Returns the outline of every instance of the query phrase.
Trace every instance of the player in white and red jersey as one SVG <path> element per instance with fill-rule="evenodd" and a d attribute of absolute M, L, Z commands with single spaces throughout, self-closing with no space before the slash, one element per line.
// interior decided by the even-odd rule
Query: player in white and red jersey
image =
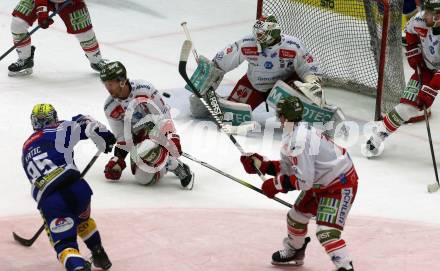
<path fill-rule="evenodd" d="M 302 191 L 287 216 L 287 236 L 284 240 L 284 249 L 276 252 L 272 256 L 272 265 L 302 265 L 307 244 L 311 239 L 307 237 L 307 226 L 310 219 L 316 215 L 316 236 L 334 263 L 337 271 L 354 270 L 345 242 L 341 236 L 347 217 L 356 195 L 358 182 L 358 178 L 353 163 L 345 149 L 334 144 L 328 137 L 308 123 L 302 122 L 304 107 L 298 97 L 289 97 L 277 103 L 277 114 L 284 128 L 281 153 L 281 160 L 270 161 L 255 153 L 240 158 L 247 173 L 255 174 L 257 167 L 262 173 L 274 176 L 263 183 L 262 190 L 268 197 L 272 198 L 279 192 L 286 193 L 293 190 L 298 190 Z"/>
<path fill-rule="evenodd" d="M 383 120 L 377 123 L 373 130 L 373 134 L 364 146 L 366 156 L 370 157 L 379 155 L 383 149 L 383 142 L 389 135 L 397 130 L 402 124 L 418 114 L 424 107 L 429 108 L 432 104 L 440 88 L 440 16 L 440 0 L 425 0 L 423 3 L 423 10 L 415 15 L 408 23 L 405 28 L 407 43 L 407 50 L 406 54 L 409 65 L 415 70 L 401 96 L 400 103 L 396 106 L 390 112 L 386 114 Z"/>
<path fill-rule="evenodd" d="M 189 167 L 178 159 L 182 153 L 180 139 L 175 129 L 168 106 L 163 100 L 160 92 L 149 83 L 141 80 L 131 80 L 127 78 L 126 70 L 122 63 L 117 61 L 106 64 L 99 75 L 110 95 L 106 100 L 104 110 L 111 129 L 117 140 L 113 156 L 105 167 L 105 177 L 110 180 L 119 180 L 123 170 L 126 166 L 125 159 L 130 151 L 131 169 L 137 182 L 146 185 L 153 184 L 170 171 L 179 177 L 182 187 L 192 190 L 194 175 Z"/>
<path fill-rule="evenodd" d="M 311 93 L 313 97 L 312 101 L 320 104 L 321 91 L 319 73 L 319 68 L 314 58 L 298 38 L 283 34 L 274 16 L 270 15 L 267 17 L 263 17 L 256 21 L 253 27 L 253 34 L 245 37 L 229 45 L 221 51 L 217 53 L 213 61 L 220 69 L 226 73 L 234 69 L 244 62 L 248 62 L 248 68 L 247 72 L 236 84 L 227 100 L 249 104 L 253 110 L 259 105 L 266 100 L 267 96 L 278 79 L 292 84 L 295 80 L 297 86 L 306 94 Z"/>
<path fill-rule="evenodd" d="M 71 3 L 58 12 L 66 27 L 68 33 L 76 36 L 84 52 L 90 63 L 91 68 L 99 72 L 105 63 L 102 57 L 92 24 L 89 12 L 84 0 L 71 0 Z M 14 45 L 25 38 L 28 32 L 28 29 L 36 20 L 41 28 L 46 29 L 54 22 L 49 16 L 49 11 L 57 10 L 68 0 L 20 0 L 12 14 L 11 30 L 13 38 Z M 10 76 L 18 76 L 31 74 L 34 64 L 33 60 L 34 56 L 35 46 L 31 46 L 31 37 L 28 37 L 17 46 L 18 60 L 10 65 L 8 68 Z"/>

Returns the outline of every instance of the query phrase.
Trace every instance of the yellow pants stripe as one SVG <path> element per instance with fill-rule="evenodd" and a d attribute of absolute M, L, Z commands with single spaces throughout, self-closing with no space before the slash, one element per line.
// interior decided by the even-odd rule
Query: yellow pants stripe
<path fill-rule="evenodd" d="M 78 235 L 85 241 L 93 235 L 97 230 L 97 226 L 95 222 L 92 218 L 89 218 L 88 220 L 79 224 L 77 228 Z"/>

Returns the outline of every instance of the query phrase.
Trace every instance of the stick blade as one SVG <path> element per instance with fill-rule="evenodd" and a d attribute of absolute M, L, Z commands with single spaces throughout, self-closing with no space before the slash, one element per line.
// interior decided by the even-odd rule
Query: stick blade
<path fill-rule="evenodd" d="M 429 184 L 427 187 L 429 193 L 433 193 L 438 191 L 440 187 L 439 187 L 438 183 L 432 183 L 434 184 Z"/>
<path fill-rule="evenodd" d="M 13 236 L 14 240 L 23 246 L 29 247 L 33 244 L 32 240 L 25 239 L 19 236 L 14 232 L 13 231 Z"/>

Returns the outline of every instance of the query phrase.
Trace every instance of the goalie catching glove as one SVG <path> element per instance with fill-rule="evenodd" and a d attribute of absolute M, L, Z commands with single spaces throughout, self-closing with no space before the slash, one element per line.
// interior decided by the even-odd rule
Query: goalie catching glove
<path fill-rule="evenodd" d="M 319 77 L 315 75 L 307 75 L 304 79 L 305 82 L 298 81 L 294 81 L 295 86 L 307 97 L 314 103 L 322 107 L 325 103 L 325 101 L 323 101 L 323 95 Z"/>

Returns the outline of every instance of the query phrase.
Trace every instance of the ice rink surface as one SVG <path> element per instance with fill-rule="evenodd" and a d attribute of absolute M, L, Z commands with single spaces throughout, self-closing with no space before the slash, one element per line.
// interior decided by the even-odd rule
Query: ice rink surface
<path fill-rule="evenodd" d="M 270 254 L 280 248 L 285 232 L 286 207 L 186 159 L 196 175 L 194 191 L 181 191 L 178 179 L 170 173 L 156 186 L 146 187 L 136 184 L 128 169 L 124 172 L 123 181 L 111 184 L 104 179 L 103 169 L 111 155 L 102 155 L 85 177 L 94 190 L 92 208 L 115 270 L 270 270 Z M 212 123 L 190 119 L 187 91 L 183 89 L 184 83 L 177 70 L 180 48 L 184 38 L 180 23 L 187 20 L 198 53 L 212 58 L 218 50 L 250 33 L 256 10 L 256 0 L 189 1 L 87 0 L 95 30 L 104 58 L 121 61 L 127 67 L 129 78 L 147 80 L 160 90 L 170 93 L 169 101 L 184 151 L 258 187 L 262 184 L 258 177 L 245 174 L 239 161 L 239 153 L 227 137 L 216 131 Z M 61 19 L 57 18 L 48 30 L 40 30 L 31 38 L 36 48 L 34 74 L 27 78 L 11 78 L 7 76 L 7 66 L 17 58 L 14 52 L 0 62 L 0 126 L 2 177 L 0 184 L 0 270 L 63 270 L 44 235 L 30 248 L 24 248 L 13 242 L 11 232 L 15 231 L 28 238 L 42 224 L 20 161 L 22 143 L 32 132 L 29 117 L 33 105 L 42 102 L 53 103 L 61 118 L 69 118 L 77 113 L 88 114 L 106 124 L 103 107 L 107 94 L 96 73 L 92 71 L 75 37 L 67 35 Z M 423 122 L 405 126 L 387 140 L 384 154 L 379 159 L 367 160 L 360 152 L 360 144 L 366 140 L 362 135 L 351 142 L 350 152 L 360 177 L 358 193 L 344 232 L 357 270 L 439 270 L 440 263 L 434 260 L 440 247 L 440 192 L 428 194 L 425 186 L 435 182 L 425 126 Z M 267 130 L 236 137 L 245 150 L 262 153 L 273 159 L 279 158 L 280 129 L 268 129 L 276 126 L 273 111 L 266 113 L 262 105 L 254 115 Z M 374 114 L 374 100 L 338 89 L 327 89 L 326 94 L 330 103 L 338 104 L 351 119 L 355 120 L 361 131 Z M 314 236 L 314 225 L 310 226 L 312 242 L 308 250 L 305 266 L 296 270 L 331 270 L 331 263 Z M 12 44 L 10 29 L 10 14 L 18 0 L 1 0 L 0 5 L 0 51 L 4 53 Z M 75 156 L 78 167 L 84 167 L 96 152 L 92 142 L 81 142 L 76 149 Z M 440 109 L 437 100 L 432 109 L 431 126 L 435 150 L 440 158 Z M 226 94 L 247 69 L 244 65 L 227 74 L 220 90 Z M 293 204 L 298 192 L 292 192 L 279 197 Z M 192 73 L 196 65 L 192 59 L 188 65 L 188 73 Z M 83 255 L 88 256 L 87 249 L 82 249 Z M 408 67 L 405 75 L 410 76 L 411 71 Z"/>

